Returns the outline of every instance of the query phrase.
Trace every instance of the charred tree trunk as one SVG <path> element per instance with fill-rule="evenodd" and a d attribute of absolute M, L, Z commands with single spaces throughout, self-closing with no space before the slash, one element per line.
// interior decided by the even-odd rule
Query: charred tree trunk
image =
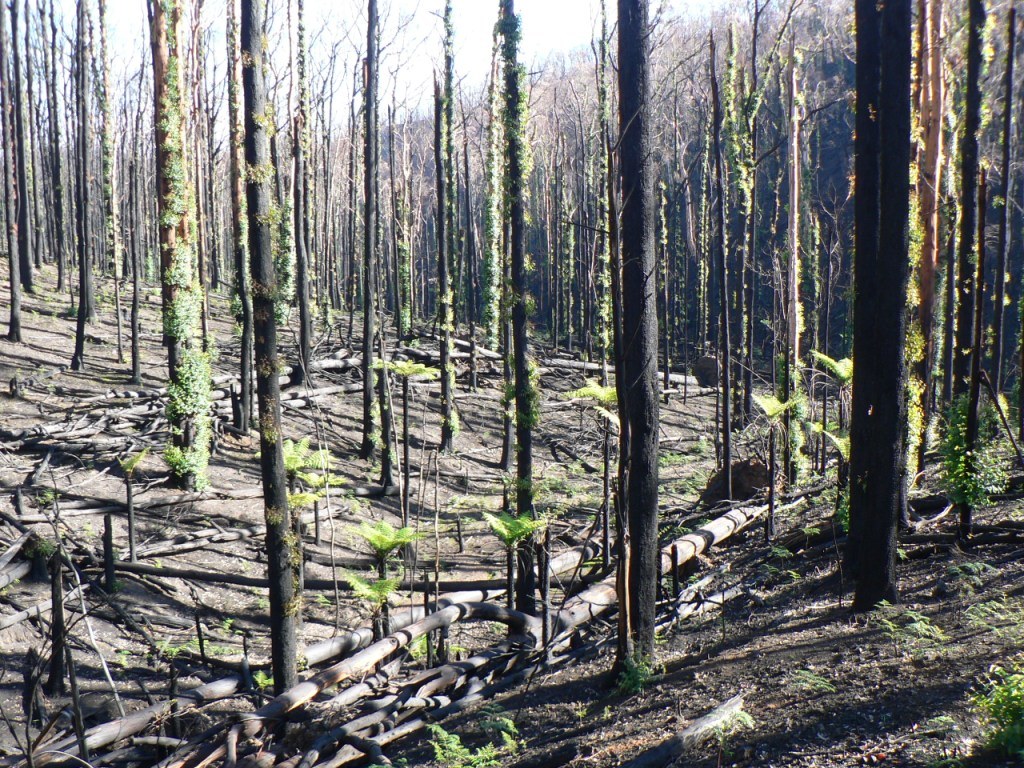
<path fill-rule="evenodd" d="M 973 336 L 974 303 L 980 300 L 975 279 L 975 243 L 977 216 L 977 180 L 979 164 L 979 133 L 981 125 L 981 79 L 983 36 L 986 23 L 985 0 L 968 0 L 968 39 L 964 131 L 961 141 L 960 229 L 958 255 L 958 303 L 956 329 L 956 351 L 953 387 L 954 396 L 966 393 L 969 386 L 972 350 L 975 346 Z"/>
<path fill-rule="evenodd" d="M 19 42 L 19 28 L 20 8 L 23 0 L 11 0 L 10 7 L 12 24 L 13 74 L 12 86 L 14 93 L 15 130 L 17 165 L 17 205 L 19 273 L 22 288 L 29 293 L 34 292 L 33 275 L 34 260 L 33 251 L 33 223 L 30 215 L 31 207 L 31 199 L 29 189 L 29 180 L 31 172 L 31 152 L 25 118 L 26 111 L 22 90 L 23 75 L 21 46 Z"/>
<path fill-rule="evenodd" d="M 452 450 L 456 427 L 454 408 L 454 364 L 451 358 L 451 335 L 454 331 L 454 293 L 452 289 L 451 266 L 454 220 L 452 215 L 454 195 L 451 152 L 453 127 L 451 120 L 453 65 L 453 36 L 451 2 L 446 2 L 444 16 L 445 33 L 444 50 L 444 86 L 436 86 L 435 170 L 437 177 L 438 300 L 438 319 L 440 346 L 441 413 L 441 437 L 439 449 L 443 454 Z"/>
<path fill-rule="evenodd" d="M 1004 328 L 1004 312 L 1006 300 L 1006 275 L 1009 250 L 1008 227 L 1011 207 L 1009 203 L 1011 166 L 1012 126 L 1012 114 L 1014 90 L 1014 73 L 1016 18 L 1015 8 L 1011 6 L 1008 13 L 1007 50 L 1003 85 L 1004 91 L 1004 105 L 1002 119 L 1002 138 L 999 188 L 997 193 L 1000 199 L 1000 213 L 996 257 L 995 288 L 991 366 L 993 382 L 996 392 L 1001 391 L 1003 382 Z"/>
<path fill-rule="evenodd" d="M 90 113 L 88 105 L 90 63 L 87 59 L 87 13 L 84 0 L 78 0 L 78 33 L 76 37 L 76 94 L 78 125 L 78 182 L 76 186 L 76 209 L 79 286 L 75 346 L 71 366 L 72 370 L 81 370 L 84 366 L 85 330 L 90 314 L 92 287 L 92 262 L 90 254 L 90 245 L 92 237 L 92 224 L 89 212 L 90 197 L 88 180 L 91 172 L 89 143 L 90 131 Z"/>
<path fill-rule="evenodd" d="M 375 315 L 377 220 L 377 188 L 376 184 L 378 151 L 377 144 L 378 22 L 377 0 L 368 0 L 367 55 L 365 60 L 364 109 L 364 204 L 365 210 L 363 236 L 363 338 L 362 342 L 363 410 L 362 440 L 359 456 L 367 460 L 373 456 L 375 427 L 373 415 L 374 385 L 374 355 Z"/>
<path fill-rule="evenodd" d="M 979 431 L 981 379 L 982 375 L 981 359 L 984 353 L 984 303 L 982 299 L 984 293 L 986 252 L 984 235 L 987 205 L 987 173 L 983 166 L 980 175 L 980 181 L 978 185 L 978 203 L 976 271 L 975 281 L 978 298 L 974 305 L 973 334 L 975 346 L 971 357 L 964 448 L 967 473 L 974 476 L 977 472 L 976 459 L 976 450 Z M 959 536 L 963 539 L 969 538 L 973 531 L 973 509 L 970 502 L 962 502 L 959 506 Z"/>
<path fill-rule="evenodd" d="M 945 94 L 941 42 L 943 6 L 941 0 L 922 0 L 919 38 L 922 42 L 920 55 L 921 77 L 920 120 L 923 133 L 924 152 L 918 185 L 922 238 L 920 265 L 918 315 L 923 346 L 919 370 L 922 385 L 920 407 L 925 431 L 931 419 L 935 387 L 934 376 L 936 351 L 935 330 L 936 285 L 941 245 L 941 227 L 940 206 L 943 159 L 943 121 Z M 917 459 L 918 470 L 923 469 L 927 440 L 921 439 Z"/>
<path fill-rule="evenodd" d="M 167 340 L 169 380 L 171 384 L 166 411 L 172 426 L 172 442 L 165 453 L 173 477 L 183 488 L 191 490 L 205 483 L 205 471 L 209 460 L 210 428 L 210 372 L 208 356 L 200 345 L 201 316 L 205 293 L 200 281 L 193 229 L 189 216 L 194 213 L 194 197 L 186 172 L 184 100 L 181 88 L 183 76 L 179 27 L 182 10 L 177 0 L 162 0 L 149 3 L 153 51 L 159 230 L 163 285 L 165 290 L 164 329 Z"/>
<path fill-rule="evenodd" d="M 235 428 L 247 430 L 253 423 L 253 310 L 246 241 L 244 182 L 242 173 L 244 132 L 239 113 L 239 102 L 242 83 L 242 70 L 239 49 L 237 11 L 237 0 L 227 0 L 227 32 L 229 148 L 229 176 L 232 243 L 235 278 L 235 291 L 238 301 L 236 320 L 240 327 L 240 364 L 239 407 L 235 416 Z"/>
<path fill-rule="evenodd" d="M 533 459 L 533 429 L 537 422 L 538 400 L 530 369 L 527 302 L 526 237 L 525 179 L 526 155 L 526 100 L 522 90 L 525 73 L 518 60 L 519 48 L 520 22 L 514 11 L 514 0 L 503 0 L 501 18 L 505 97 L 505 126 L 511 281 L 510 290 L 516 424 L 516 511 L 519 516 L 534 516 Z M 518 610 L 534 616 L 536 609 L 533 537 L 519 544 L 517 559 L 516 605 Z"/>
<path fill-rule="evenodd" d="M 65 237 L 64 187 L 63 180 L 61 126 L 62 121 L 58 115 L 56 62 L 57 50 L 57 30 L 53 4 L 53 0 L 50 0 L 48 9 L 50 30 L 49 51 L 44 52 L 44 58 L 48 65 L 47 102 L 51 138 L 49 159 L 54 220 L 53 225 L 57 253 L 56 260 L 58 273 L 57 292 L 62 292 L 65 287 L 67 256 Z"/>
<path fill-rule="evenodd" d="M 21 342 L 21 294 L 20 267 L 17 250 L 18 228 L 15 212 L 18 204 L 14 150 L 14 135 L 11 85 L 8 69 L 8 42 L 6 22 L 6 14 L 0 5 L 0 130 L 3 146 L 4 172 L 4 193 L 7 249 L 9 268 L 10 302 L 9 323 L 7 337 L 9 341 Z"/>
<path fill-rule="evenodd" d="M 726 245 L 725 200 L 725 188 L 721 141 L 723 115 L 715 62 L 716 51 L 713 35 L 710 40 L 710 66 L 712 97 L 712 149 L 717 198 L 715 209 L 715 248 L 717 252 L 718 286 L 720 320 L 719 324 L 721 393 L 720 402 L 720 424 L 722 447 L 722 467 L 726 499 L 731 499 L 733 493 L 732 470 L 732 384 L 731 340 L 729 314 L 729 299 Z"/>
<path fill-rule="evenodd" d="M 624 398 L 629 430 L 628 470 L 620 480 L 620 489 L 626 501 L 629 532 L 629 567 L 626 575 L 630 607 L 629 628 L 637 658 L 653 660 L 657 590 L 660 562 L 658 546 L 658 474 L 659 406 L 657 377 L 658 349 L 655 237 L 654 164 L 652 144 L 650 60 L 651 56 L 651 29 L 648 0 L 618 0 L 619 43 L 620 137 L 619 155 L 623 197 L 621 224 L 622 353 L 622 378 L 617 380 L 619 398 Z"/>
<path fill-rule="evenodd" d="M 911 23 L 910 0 L 891 0 L 880 8 L 873 0 L 856 0 L 857 37 L 855 179 L 855 245 L 854 368 L 851 434 L 850 531 L 848 561 L 857 580 L 854 608 L 871 611 L 881 600 L 896 600 L 896 539 L 900 508 L 901 469 L 907 411 L 905 378 L 906 292 L 909 270 L 909 210 Z"/>
<path fill-rule="evenodd" d="M 259 408 L 260 456 L 267 535 L 266 542 L 270 588 L 272 666 L 275 689 L 279 695 L 297 682 L 299 600 L 297 594 L 297 568 L 292 555 L 292 531 L 285 473 L 280 414 L 279 360 L 277 346 L 277 327 L 273 299 L 277 292 L 277 281 L 272 252 L 272 187 L 274 170 L 270 159 L 268 99 L 265 78 L 265 0 L 241 0 L 241 56 L 243 64 L 243 80 L 245 127 L 245 160 L 247 168 L 246 195 L 248 226 L 248 245 L 253 292 L 256 372 Z"/>
<path fill-rule="evenodd" d="M 294 231 L 296 262 L 296 302 L 298 306 L 299 334 L 298 362 L 292 373 L 292 384 L 301 385 L 308 377 L 312 351 L 312 336 L 313 332 L 309 288 L 310 278 L 308 222 L 310 216 L 309 201 L 309 175 L 307 166 L 306 153 L 309 142 L 308 115 L 308 87 L 306 73 L 306 55 L 304 0 L 297 0 L 297 48 L 298 112 L 294 124 L 293 149 L 294 171 Z"/>

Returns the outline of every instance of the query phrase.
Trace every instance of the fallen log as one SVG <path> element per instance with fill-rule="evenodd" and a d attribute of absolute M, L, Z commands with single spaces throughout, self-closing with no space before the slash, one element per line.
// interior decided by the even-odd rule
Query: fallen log
<path fill-rule="evenodd" d="M 499 622 L 505 624 L 535 646 L 540 642 L 540 623 L 537 618 L 490 603 L 459 603 L 443 608 L 402 630 L 374 643 L 350 657 L 309 677 L 276 697 L 253 713 L 239 716 L 240 738 L 251 739 L 270 724 L 280 720 L 289 713 L 306 704 L 325 689 L 370 672 L 387 657 L 421 637 L 461 622 L 476 620 Z M 220 737 L 211 745 L 208 737 L 197 743 L 175 753 L 159 764 L 159 768 L 181 768 L 192 765 L 206 766 L 226 755 L 226 737 Z"/>
<path fill-rule="evenodd" d="M 660 554 L 660 568 L 662 574 L 671 574 L 673 567 L 679 568 L 708 549 L 747 527 L 769 511 L 767 504 L 732 510 L 695 531 L 679 538 L 662 548 Z M 577 595 L 569 599 L 553 619 L 554 633 L 556 637 L 570 632 L 578 626 L 599 616 L 615 605 L 617 600 L 614 574 L 602 581 L 589 587 Z M 801 503 L 798 501 L 779 507 L 777 511 L 783 511 Z"/>
<path fill-rule="evenodd" d="M 26 620 L 39 617 L 51 611 L 53 604 L 51 600 L 45 600 L 28 607 L 13 614 L 0 617 L 0 631 L 16 625 Z M 65 595 L 65 602 L 73 599 L 77 599 L 81 589 L 77 587 Z M 89 585 L 83 585 L 82 590 L 86 589 Z"/>
<path fill-rule="evenodd" d="M 727 701 L 707 714 L 694 721 L 688 726 L 661 744 L 647 751 L 625 764 L 625 768 L 663 768 L 673 763 L 687 750 L 699 745 L 711 737 L 716 731 L 725 726 L 741 712 L 744 701 L 744 695 L 737 695 Z"/>
<path fill-rule="evenodd" d="M 13 565 L 1 571 L 0 572 L 0 590 L 23 578 L 31 572 L 31 563 L 25 562 L 21 562 Z"/>
<path fill-rule="evenodd" d="M 559 358 L 555 363 L 558 369 L 582 370 L 586 373 L 601 373 L 602 369 L 602 364 L 569 359 L 563 359 Z M 668 378 L 669 384 L 682 385 L 696 389 L 701 389 L 700 385 L 695 377 L 684 374 L 674 373 L 670 373 Z M 658 372 L 658 382 L 664 382 L 665 378 L 663 370 Z M 609 373 L 613 373 L 613 369 L 608 367 Z M 714 388 L 709 388 L 712 392 Z"/>
<path fill-rule="evenodd" d="M 216 572 L 191 569 L 156 566 L 117 560 L 114 564 L 115 571 L 166 578 L 175 578 L 190 581 L 267 589 L 270 583 L 266 578 L 225 572 Z M 422 592 L 438 588 L 446 590 L 496 589 L 504 586 L 504 580 L 478 581 L 468 581 L 453 580 L 437 582 L 407 581 L 399 585 L 399 590 Z M 346 592 L 352 588 L 343 580 L 306 578 L 303 585 L 306 589 L 320 591 L 329 591 L 337 588 Z"/>

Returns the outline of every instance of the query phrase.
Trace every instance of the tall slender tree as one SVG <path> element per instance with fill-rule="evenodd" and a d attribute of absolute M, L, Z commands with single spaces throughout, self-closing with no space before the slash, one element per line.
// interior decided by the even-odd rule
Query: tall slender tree
<path fill-rule="evenodd" d="M 368 459 L 373 456 L 375 440 L 374 397 L 374 337 L 376 332 L 375 309 L 377 262 L 377 185 L 378 135 L 377 105 L 378 87 L 378 13 L 377 0 L 368 0 L 367 31 L 367 52 L 364 69 L 364 179 L 363 276 L 362 304 L 363 308 L 362 371 L 363 377 L 363 419 L 360 458 Z"/>
<path fill-rule="evenodd" d="M 527 114 L 524 87 L 525 72 L 519 62 L 520 21 L 515 12 L 514 0 L 503 0 L 501 13 L 503 66 L 504 70 L 507 210 L 509 219 L 510 293 L 515 398 L 516 474 L 516 510 L 518 516 L 534 517 L 533 456 L 533 430 L 538 420 L 539 398 L 531 370 L 528 323 L 528 279 L 526 259 L 526 193 L 529 159 L 526 136 Z M 519 545 L 516 604 L 518 609 L 531 614 L 535 612 L 535 574 L 532 542 L 524 541 Z"/>
<path fill-rule="evenodd" d="M 920 56 L 919 117 L 922 133 L 923 153 L 921 157 L 917 191 L 919 204 L 922 237 L 920 261 L 918 316 L 923 347 L 919 368 L 921 383 L 920 408 L 924 425 L 929 423 L 932 411 L 936 349 L 935 318 L 935 295 L 941 245 L 941 205 L 944 133 L 942 124 L 945 106 L 945 86 L 941 40 L 942 30 L 943 4 L 941 0 L 923 0 L 920 5 L 922 12 L 919 20 L 921 48 Z M 923 469 L 926 441 L 921 439 L 917 458 L 918 468 Z"/>
<path fill-rule="evenodd" d="M 164 452 L 173 476 L 185 489 L 205 485 L 211 438 L 210 417 L 210 366 L 208 354 L 202 349 L 200 334 L 204 289 L 200 282 L 194 230 L 190 218 L 194 211 L 193 194 L 186 168 L 183 75 L 179 29 L 182 11 L 179 0 L 150 0 L 149 9 L 154 69 L 155 118 L 161 271 L 166 300 L 164 308 L 164 332 L 167 339 L 169 379 L 167 415 L 172 427 L 172 443 Z"/>
<path fill-rule="evenodd" d="M 312 337 L 313 331 L 310 304 L 310 248 L 309 225 L 311 215 L 309 207 L 310 197 L 310 184 L 307 154 L 310 139 L 308 123 L 309 119 L 309 93 L 307 78 L 307 50 L 304 5 L 304 0 L 297 0 L 297 67 L 298 107 L 293 126 L 293 153 L 294 235 L 296 259 L 296 303 L 298 307 L 299 333 L 298 362 L 293 371 L 292 382 L 300 385 L 309 374 L 312 351 Z"/>
<path fill-rule="evenodd" d="M 248 430 L 253 421 L 253 307 L 249 275 L 244 181 L 242 173 L 244 129 L 240 116 L 240 103 L 242 84 L 242 69 L 239 48 L 237 6 L 239 0 L 227 0 L 227 73 L 229 136 L 229 178 L 232 246 L 235 284 L 234 288 L 237 301 L 236 321 L 240 328 L 240 378 L 238 404 L 234 414 L 235 428 Z"/>
<path fill-rule="evenodd" d="M 872 0 L 856 0 L 857 53 L 856 78 L 854 324 L 854 368 L 851 428 L 850 536 L 847 553 L 857 582 L 854 608 L 869 611 L 881 601 L 896 599 L 896 539 L 900 502 L 901 467 L 907 411 L 905 379 L 906 293 L 909 271 L 911 13 L 910 0 L 890 0 L 881 6 Z"/>
<path fill-rule="evenodd" d="M 54 220 L 53 225 L 58 275 L 57 292 L 62 292 L 65 287 L 67 254 L 66 249 L 63 168 L 62 158 L 61 121 L 58 110 L 58 92 L 56 74 L 57 50 L 57 31 L 53 0 L 49 0 L 48 11 L 50 34 L 48 44 L 44 50 L 44 61 L 47 65 L 47 111 L 50 127 L 49 160 L 50 181 Z"/>
<path fill-rule="evenodd" d="M 22 87 L 23 79 L 23 58 L 19 35 L 20 9 L 24 0 L 11 0 L 10 5 L 12 23 L 13 75 L 12 87 L 14 94 L 15 129 L 17 168 L 18 206 L 17 204 L 19 266 L 21 285 L 26 292 L 30 293 L 34 291 L 33 273 L 34 261 L 33 248 L 34 244 L 33 231 L 34 223 L 31 216 L 30 180 L 32 173 L 32 154 Z M 26 25 L 28 15 L 26 7 Z"/>
<path fill-rule="evenodd" d="M 1000 176 L 997 194 L 1000 208 L 996 254 L 995 288 L 991 361 L 992 378 L 997 391 L 1001 390 L 1003 381 L 1004 337 L 1007 265 L 1009 257 L 1010 241 L 1008 234 L 1010 218 L 1011 160 L 1014 89 L 1014 70 L 1016 34 L 1016 9 L 1011 4 L 1007 20 L 1007 39 L 1006 60 L 1003 83 L 1004 100 L 1002 119 L 1002 138 L 1000 152 Z"/>
<path fill-rule="evenodd" d="M 85 0 L 79 0 L 77 15 L 78 30 L 76 37 L 76 104 L 78 123 L 77 175 L 79 180 L 76 186 L 76 225 L 79 286 L 76 325 L 75 348 L 71 364 L 72 370 L 81 370 L 84 366 L 86 324 L 90 318 L 92 287 L 92 260 L 90 250 L 92 235 L 92 221 L 89 214 L 90 194 L 88 180 L 91 174 L 89 87 L 88 35 L 87 6 Z"/>
<path fill-rule="evenodd" d="M 266 0 L 241 0 L 241 54 L 242 58 L 245 126 L 246 197 L 248 225 L 248 247 L 252 280 L 261 467 L 267 530 L 266 546 L 269 570 L 273 680 L 279 694 L 297 683 L 298 642 L 297 630 L 300 608 L 297 585 L 297 564 L 293 555 L 292 531 L 288 501 L 282 438 L 277 330 L 274 300 L 278 292 L 278 281 L 273 258 L 273 179 L 275 170 L 271 162 L 269 142 L 269 102 L 265 78 Z"/>
<path fill-rule="evenodd" d="M 641 658 L 653 659 L 659 560 L 658 537 L 658 473 L 659 405 L 657 381 L 658 349 L 655 242 L 654 155 L 652 150 L 651 79 L 651 28 L 648 0 L 618 0 L 619 53 L 619 154 L 623 204 L 621 219 L 621 279 L 622 307 L 621 330 L 622 378 L 617 381 L 618 396 L 624 400 L 629 436 L 626 470 L 618 482 L 626 503 L 629 533 L 629 568 L 627 574 L 630 631 L 634 653 Z"/>
<path fill-rule="evenodd" d="M 438 255 L 438 314 L 441 378 L 441 432 L 440 451 L 447 452 L 452 451 L 457 425 L 454 404 L 454 364 L 452 358 L 451 335 L 454 331 L 454 296 L 451 266 L 455 239 L 453 233 L 456 223 L 453 216 L 455 195 L 452 152 L 453 78 L 453 26 L 451 1 L 446 0 L 444 15 L 444 84 L 438 92 L 437 168 L 438 213 L 437 217 Z"/>
<path fill-rule="evenodd" d="M 18 203 L 14 148 L 14 126 L 11 85 L 8 69 L 8 41 L 6 19 L 7 15 L 0 5 L 0 138 L 3 144 L 5 217 L 6 225 L 6 245 L 9 266 L 10 308 L 7 339 L 16 342 L 21 342 L 21 295 L 20 266 L 17 247 L 18 229 L 16 211 Z"/>
<path fill-rule="evenodd" d="M 726 242 L 725 197 L 726 191 L 723 166 L 721 139 L 723 120 L 723 109 L 716 71 L 716 48 L 713 33 L 710 38 L 710 74 L 712 94 L 712 144 L 714 173 L 717 192 L 715 211 L 715 249 L 717 261 L 720 320 L 719 325 L 720 367 L 721 374 L 720 419 L 723 479 L 726 499 L 731 499 L 733 494 L 732 461 L 732 385 L 731 326 L 729 318 L 729 280 Z"/>
<path fill-rule="evenodd" d="M 977 288 L 975 284 L 976 256 L 975 242 L 977 216 L 977 180 L 979 165 L 979 133 L 981 126 L 983 40 L 986 22 L 985 0 L 968 0 L 967 64 L 964 125 L 960 143 L 960 189 L 957 292 L 956 341 L 953 388 L 954 395 L 965 394 L 969 386 L 971 354 L 974 348 L 973 329 L 974 303 L 979 300 Z"/>

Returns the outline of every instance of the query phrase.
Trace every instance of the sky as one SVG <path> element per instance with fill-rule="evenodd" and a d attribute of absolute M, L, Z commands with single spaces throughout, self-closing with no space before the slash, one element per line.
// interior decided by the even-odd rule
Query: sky
<path fill-rule="evenodd" d="M 412 110 L 423 110 L 431 101 L 433 72 L 440 68 L 443 0 L 379 0 L 382 28 L 382 102 L 390 103 L 392 97 Z M 521 57 L 528 69 L 538 67 L 549 57 L 589 48 L 599 17 L 599 0 L 516 0 L 515 6 L 522 23 Z M 336 94 L 345 105 L 352 93 L 350 73 L 358 51 L 365 46 L 366 0 L 305 0 L 307 25 L 314 71 L 332 48 L 337 48 Z M 464 88 L 471 91 L 483 87 L 490 71 L 492 32 L 498 9 L 498 0 L 453 0 L 456 74 Z M 147 26 L 146 0 L 107 0 L 112 68 L 115 80 L 130 78 L 138 71 L 142 54 L 148 56 L 149 36 Z M 203 23 L 213 30 L 211 53 L 215 67 L 223 73 L 224 0 L 204 0 Z M 727 2 L 723 0 L 653 0 L 652 7 L 663 1 L 670 12 L 699 14 Z M 270 41 L 278 46 L 275 59 L 277 77 L 287 77 L 288 39 L 280 33 Z M 57 0 L 69 22 L 66 30 L 73 31 L 75 0 Z M 278 10 L 276 29 L 284 29 L 283 10 Z M 610 18 L 615 16 L 615 0 L 606 0 Z M 272 0 L 271 6 L 284 9 L 286 0 Z"/>

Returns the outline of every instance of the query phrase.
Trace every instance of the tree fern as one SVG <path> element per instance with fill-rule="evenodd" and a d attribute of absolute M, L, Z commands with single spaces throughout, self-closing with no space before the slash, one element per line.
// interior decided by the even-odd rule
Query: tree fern
<path fill-rule="evenodd" d="M 769 420 L 774 422 L 781 418 L 786 412 L 794 409 L 799 405 L 803 403 L 804 398 L 799 395 L 794 395 L 788 400 L 784 402 L 772 395 L 754 395 L 753 399 Z"/>
<path fill-rule="evenodd" d="M 617 393 L 614 387 L 603 386 L 592 380 L 588 380 L 584 387 L 566 393 L 563 397 L 568 400 L 587 400 L 591 401 L 595 410 L 611 423 L 619 427 L 619 417 L 615 410 L 617 406 Z"/>
<path fill-rule="evenodd" d="M 411 378 L 416 377 L 428 380 L 435 380 L 439 377 L 440 373 L 438 369 L 410 360 L 400 360 L 398 361 L 390 361 L 382 365 L 382 361 L 376 361 L 374 367 L 379 369 L 386 366 L 388 370 L 398 376 L 405 378 Z"/>
<path fill-rule="evenodd" d="M 830 373 L 840 386 L 846 387 L 852 383 L 853 369 L 853 360 L 849 358 L 844 358 L 840 360 L 836 360 L 818 351 L 812 351 L 812 355 L 817 362 Z"/>
<path fill-rule="evenodd" d="M 149 448 L 145 447 L 140 452 L 120 460 L 119 463 L 124 474 L 128 476 L 132 476 L 140 464 L 149 453 Z"/>
<path fill-rule="evenodd" d="M 364 522 L 352 531 L 367 543 L 379 561 L 384 561 L 395 551 L 422 538 L 422 534 L 418 533 L 410 527 L 395 528 L 384 520 L 373 523 Z"/>
<path fill-rule="evenodd" d="M 400 579 L 390 578 L 367 579 L 352 572 L 345 572 L 344 578 L 351 588 L 355 597 L 369 603 L 376 614 L 387 603 L 392 594 L 396 592 L 400 583 Z"/>
<path fill-rule="evenodd" d="M 536 520 L 527 515 L 516 517 L 503 512 L 498 515 L 484 512 L 483 517 L 495 535 L 509 549 L 514 548 L 520 541 L 524 540 L 534 533 L 546 527 L 548 521 L 542 518 Z"/>

